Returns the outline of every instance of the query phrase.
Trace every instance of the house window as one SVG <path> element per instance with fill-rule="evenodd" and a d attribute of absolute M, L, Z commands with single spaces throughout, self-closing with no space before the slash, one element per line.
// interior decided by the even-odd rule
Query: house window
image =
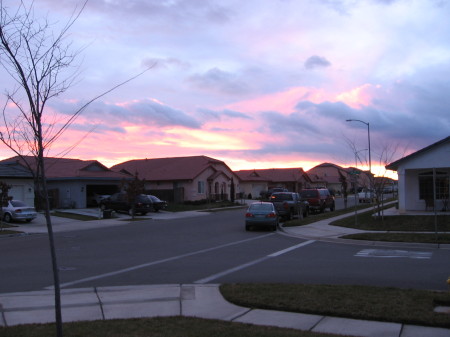
<path fill-rule="evenodd" d="M 433 183 L 433 172 L 426 172 L 419 175 L 419 193 L 420 199 L 429 200 L 434 198 Z M 449 177 L 447 173 L 443 172 L 436 172 L 435 177 L 435 183 L 436 199 L 448 199 L 449 195 Z"/>
<path fill-rule="evenodd" d="M 204 194 L 205 192 L 205 182 L 203 181 L 198 181 L 198 193 L 200 194 Z"/>

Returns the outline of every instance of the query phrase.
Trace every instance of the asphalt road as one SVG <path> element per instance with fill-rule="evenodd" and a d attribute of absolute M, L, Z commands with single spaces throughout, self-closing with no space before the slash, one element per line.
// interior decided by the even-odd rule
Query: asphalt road
<path fill-rule="evenodd" d="M 259 231 L 246 232 L 244 226 L 244 210 L 238 210 L 217 212 L 206 216 L 184 219 L 157 221 L 153 220 L 139 221 L 121 226 L 55 234 L 61 284 L 63 288 L 152 284 L 252 282 L 306 283 L 329 284 L 352 284 L 424 289 L 447 290 L 445 281 L 449 275 L 448 263 L 450 256 L 450 251 L 435 249 L 403 249 L 401 245 L 388 248 L 304 240 L 287 236 L 281 232 Z M 0 293 L 48 289 L 53 285 L 47 235 L 30 235 L 16 237 L 0 238 Z"/>

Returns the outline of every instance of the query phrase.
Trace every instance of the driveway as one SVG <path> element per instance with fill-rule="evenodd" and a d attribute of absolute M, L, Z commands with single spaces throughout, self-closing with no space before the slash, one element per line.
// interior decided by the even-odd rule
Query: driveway
<path fill-rule="evenodd" d="M 123 213 L 114 213 L 113 218 L 109 219 L 101 219 L 102 213 L 97 208 L 89 208 L 87 209 L 76 209 L 60 210 L 63 212 L 86 215 L 96 217 L 98 220 L 83 221 L 56 216 L 51 216 L 51 220 L 53 232 L 64 232 L 68 231 L 119 226 L 130 224 L 132 221 L 130 215 Z M 144 216 L 137 215 L 134 219 L 151 220 L 168 220 L 180 218 L 197 217 L 208 215 L 208 212 L 191 211 L 183 212 L 172 212 L 160 211 L 150 213 Z M 36 219 L 29 223 L 16 222 L 11 224 L 17 227 L 10 229 L 30 234 L 33 233 L 47 233 L 46 220 L 44 214 L 39 213 Z"/>

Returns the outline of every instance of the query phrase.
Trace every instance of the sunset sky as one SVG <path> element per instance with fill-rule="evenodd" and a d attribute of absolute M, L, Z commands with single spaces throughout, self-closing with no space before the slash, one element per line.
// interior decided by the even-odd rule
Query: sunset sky
<path fill-rule="evenodd" d="M 64 155 L 69 158 L 95 159 L 108 166 L 132 159 L 204 155 L 225 161 L 231 169 L 301 167 L 306 170 L 326 161 L 345 166 L 355 166 L 355 150 L 363 162 L 368 156 L 367 126 L 359 122 L 345 122 L 349 118 L 370 123 L 372 165 L 393 161 L 450 135 L 450 2 L 445 0 L 177 0 L 89 0 L 80 17 L 72 27 L 66 41 L 81 52 L 75 63 L 80 73 L 76 83 L 64 94 L 52 100 L 47 112 L 58 115 L 57 124 L 87 101 L 150 67 L 144 74 L 92 103 L 49 151 L 48 156 L 59 156 L 76 143 L 76 148 Z M 84 3 L 78 0 L 34 0 L 35 14 L 61 24 L 67 22 L 75 9 Z M 1 90 L 15 87 L 6 72 L 1 70 Z M 15 154 L 1 146 L 0 160 Z M 4 5 L 15 7 L 18 0 L 3 0 Z M 0 104 L 4 105 L 4 96 L 0 96 Z"/>

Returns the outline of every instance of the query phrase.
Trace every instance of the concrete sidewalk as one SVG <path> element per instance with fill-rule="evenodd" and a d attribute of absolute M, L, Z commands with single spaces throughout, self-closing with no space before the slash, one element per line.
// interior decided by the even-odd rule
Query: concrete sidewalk
<path fill-rule="evenodd" d="M 442 337 L 450 336 L 450 329 L 415 326 L 396 323 L 390 323 L 331 317 L 319 315 L 304 314 L 245 308 L 230 303 L 224 300 L 219 289 L 219 285 L 187 285 L 154 285 L 66 289 L 62 290 L 62 316 L 64 322 L 138 318 L 149 317 L 172 317 L 181 316 L 223 320 L 227 321 L 296 329 L 300 330 L 353 336 L 382 337 L 421 337 L 425 336 Z M 22 324 L 45 323 L 51 323 L 55 321 L 54 304 L 54 293 L 50 290 L 21 293 L 0 294 L 0 326 L 12 326 Z"/>

